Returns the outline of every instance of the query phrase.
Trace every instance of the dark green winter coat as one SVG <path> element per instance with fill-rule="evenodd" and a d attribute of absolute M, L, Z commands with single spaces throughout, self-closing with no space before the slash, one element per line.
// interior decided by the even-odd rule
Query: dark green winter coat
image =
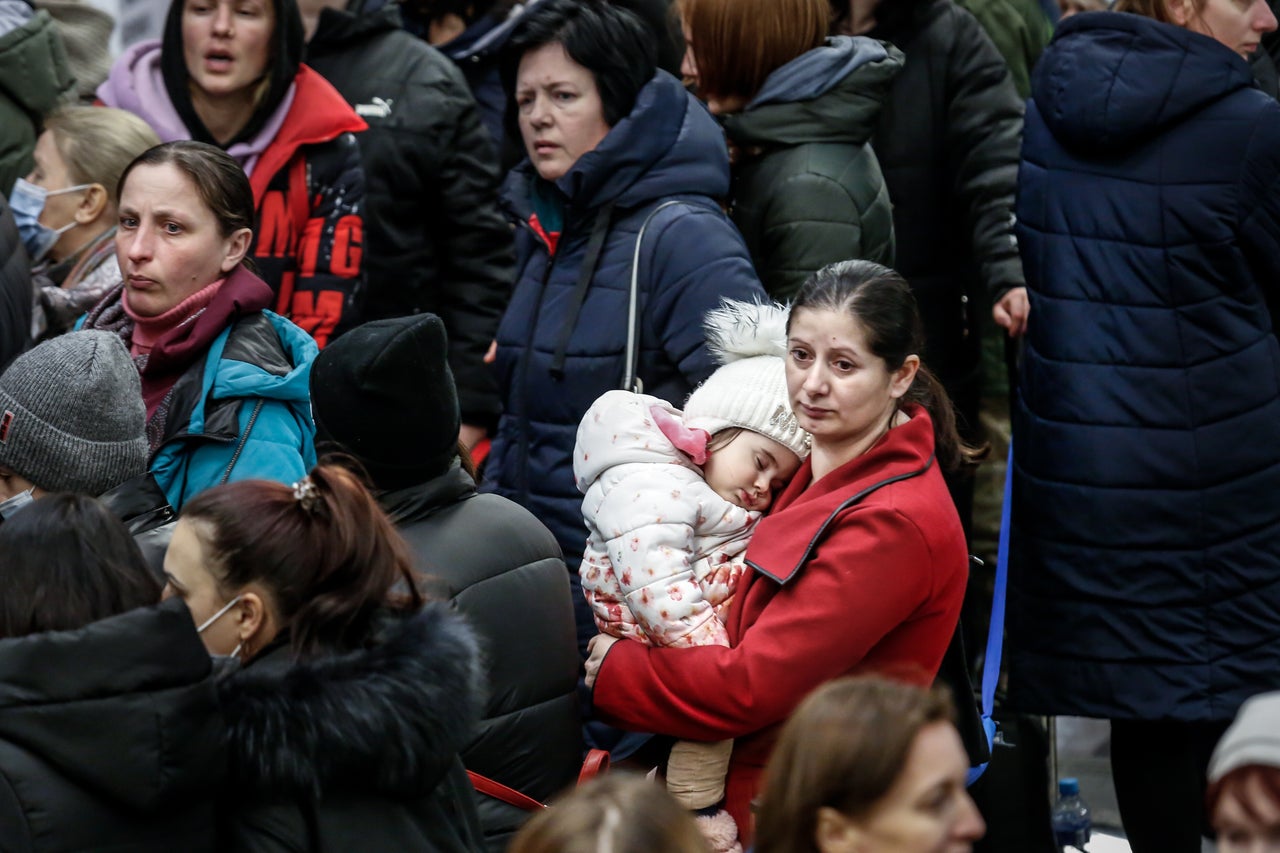
<path fill-rule="evenodd" d="M 869 142 L 891 82 L 903 66 L 902 54 L 892 46 L 861 37 L 835 37 L 771 73 L 757 95 L 741 112 L 724 116 L 723 125 L 736 154 L 731 195 L 731 216 L 745 239 L 761 281 L 774 299 L 790 299 L 809 275 L 831 262 L 855 258 L 868 259 L 892 266 L 895 259 L 891 204 L 880 168 Z"/>
<path fill-rule="evenodd" d="M 5 23 L 17 24 L 15 17 L 0 21 L 0 190 L 7 198 L 16 179 L 27 175 L 33 167 L 32 155 L 35 145 L 38 127 L 45 115 L 74 90 L 74 79 L 71 75 L 66 54 L 53 20 L 47 11 L 41 10 L 22 23 L 6 31 L 2 29 Z"/>

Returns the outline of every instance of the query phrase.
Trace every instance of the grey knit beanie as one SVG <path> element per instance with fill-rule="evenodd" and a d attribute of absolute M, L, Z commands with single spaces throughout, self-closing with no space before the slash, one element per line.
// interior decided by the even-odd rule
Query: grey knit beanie
<path fill-rule="evenodd" d="M 95 497 L 146 470 L 149 449 L 145 435 L 146 415 L 138 372 L 120 338 L 104 331 L 77 331 L 48 340 L 14 360 L 0 377 L 0 465 L 27 479 L 44 491 L 66 491 Z"/>
<path fill-rule="evenodd" d="M 804 459 L 809 455 L 811 438 L 800 426 L 789 404 L 784 361 L 788 309 L 781 305 L 749 303 L 723 299 L 721 306 L 709 312 L 704 319 L 708 348 L 722 365 L 690 395 L 683 408 L 684 422 L 687 427 L 702 429 L 711 434 L 733 427 L 745 428 L 777 441 Z"/>
<path fill-rule="evenodd" d="M 1254 696 L 1242 705 L 1234 721 L 1217 744 L 1208 767 L 1208 780 L 1210 784 L 1216 783 L 1232 771 L 1246 766 L 1257 765 L 1280 768 L 1280 691 Z"/>

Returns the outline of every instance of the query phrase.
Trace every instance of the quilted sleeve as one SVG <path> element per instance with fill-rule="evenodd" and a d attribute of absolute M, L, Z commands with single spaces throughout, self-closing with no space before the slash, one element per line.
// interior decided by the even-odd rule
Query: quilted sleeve
<path fill-rule="evenodd" d="M 968 12 L 960 11 L 956 16 L 955 54 L 948 63 L 947 137 L 945 147 L 958 210 L 968 223 L 974 255 L 992 303 L 1011 289 L 1025 285 L 1014 229 L 1014 202 L 1018 173 L 1023 122 L 1023 104 L 1016 91 L 1005 62 L 977 21 Z"/>
<path fill-rule="evenodd" d="M 656 217 L 645 236 L 640 273 L 650 281 L 651 294 L 647 315 L 667 356 L 693 387 L 706 379 L 717 366 L 705 345 L 702 320 L 707 311 L 719 305 L 722 297 L 743 301 L 764 301 L 765 294 L 754 269 L 746 246 L 736 228 L 720 211 L 689 203 L 664 212 Z"/>

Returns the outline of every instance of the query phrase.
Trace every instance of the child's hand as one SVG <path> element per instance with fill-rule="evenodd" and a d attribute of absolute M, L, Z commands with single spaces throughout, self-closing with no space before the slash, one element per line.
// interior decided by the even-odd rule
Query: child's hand
<path fill-rule="evenodd" d="M 585 682 L 588 689 L 593 689 L 600 668 L 606 655 L 613 644 L 618 642 L 618 638 L 603 634 L 598 634 L 589 641 L 588 646 L 589 656 L 585 664 Z"/>
<path fill-rule="evenodd" d="M 709 602 L 713 607 L 717 607 L 727 601 L 734 592 L 745 570 L 745 564 L 740 561 L 730 561 L 717 564 L 701 582 L 705 600 Z"/>

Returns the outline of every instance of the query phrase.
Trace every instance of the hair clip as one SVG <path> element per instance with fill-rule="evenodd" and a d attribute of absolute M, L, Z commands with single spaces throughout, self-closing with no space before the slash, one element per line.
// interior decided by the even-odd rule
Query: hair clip
<path fill-rule="evenodd" d="M 320 493 L 312 479 L 309 475 L 292 484 L 293 497 L 300 503 L 302 509 L 307 512 L 313 512 L 320 504 Z"/>

